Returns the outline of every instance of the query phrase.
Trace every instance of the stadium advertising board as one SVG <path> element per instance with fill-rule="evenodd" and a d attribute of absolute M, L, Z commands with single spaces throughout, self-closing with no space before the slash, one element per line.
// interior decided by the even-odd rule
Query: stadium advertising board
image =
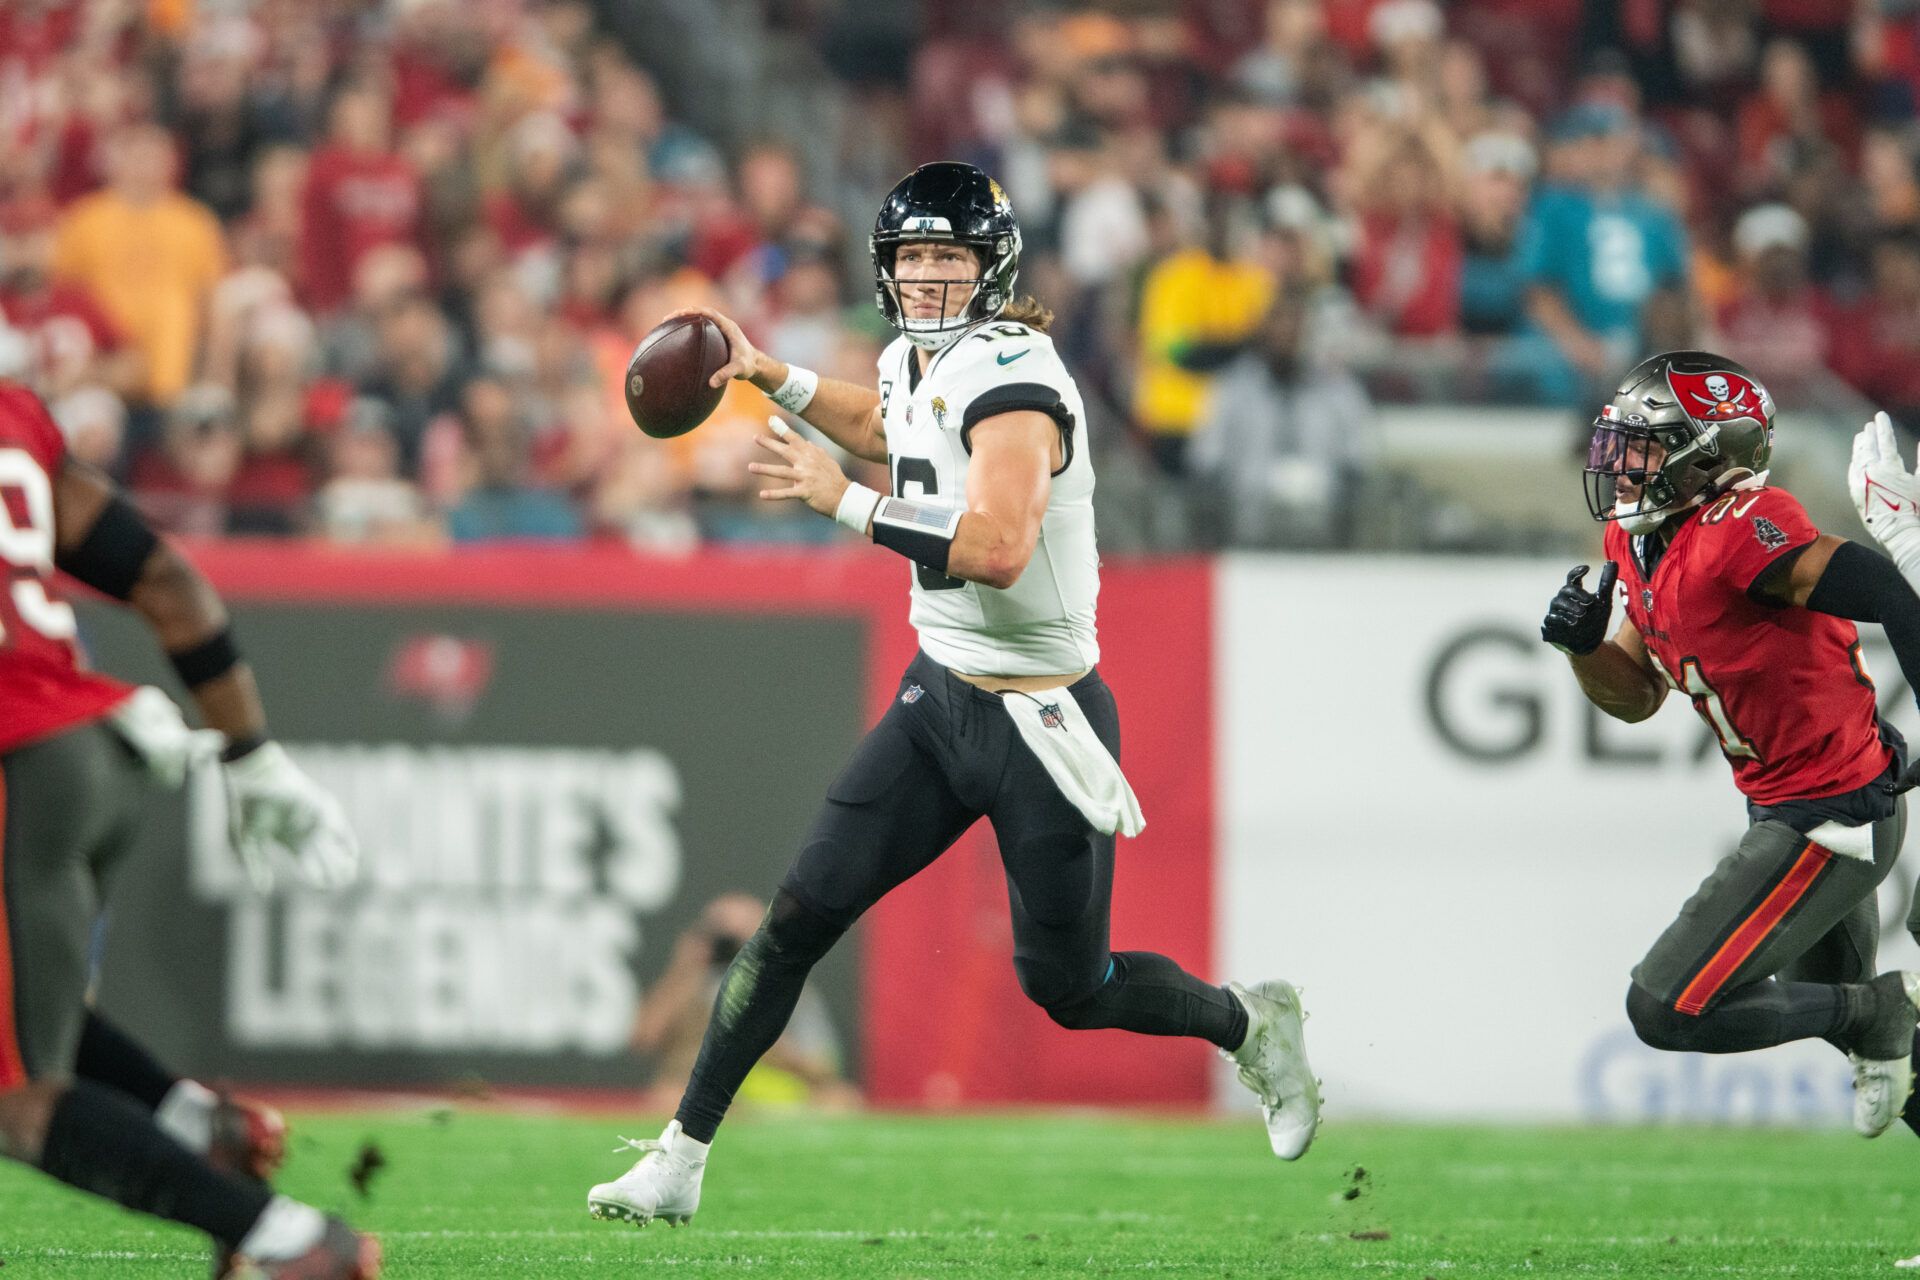
<path fill-rule="evenodd" d="M 376 598 L 378 591 L 275 599 L 239 587 L 235 623 L 269 700 L 275 733 L 319 782 L 340 798 L 365 847 L 364 879 L 341 894 L 284 886 L 258 895 L 226 847 L 217 775 L 206 769 L 183 803 L 159 809 L 147 846 L 115 887 L 103 981 L 104 1002 L 177 1062 L 208 1075 L 308 1083 L 409 1084 L 471 1077 L 517 1083 L 633 1085 L 642 1075 L 625 1048 L 636 1006 L 705 902 L 726 891 L 771 892 L 797 838 L 794 815 L 807 813 L 864 724 L 868 629 L 858 612 L 806 610 L 766 616 L 648 597 L 643 581 L 629 597 L 533 606 L 491 577 L 468 599 Z M 102 667 L 167 684 L 150 639 L 128 618 L 89 610 L 87 635 Z M 855 1040 L 857 953 L 850 947 L 817 971 L 844 1038 Z"/>
<path fill-rule="evenodd" d="M 1618 724 L 1588 707 L 1559 654 L 1539 642 L 1539 619 L 1567 569 L 1558 561 L 1242 558 L 1223 561 L 1216 589 L 1221 851 L 1217 904 L 1226 972 L 1285 975 L 1306 986 L 1313 1064 L 1328 1083 L 1328 1112 L 1614 1121 L 1687 1120 L 1843 1123 L 1851 1098 L 1846 1061 L 1819 1041 L 1724 1058 L 1654 1052 L 1638 1043 L 1623 1013 L 1629 971 L 1745 826 L 1744 810 L 1713 736 L 1680 697 L 1643 725 Z M 1913 876 L 1911 854 L 1882 890 L 1882 968 L 1911 965 L 1916 953 L 1902 926 Z M 1885 705 L 1912 736 L 1912 698 L 1871 626 L 1867 652 Z"/>

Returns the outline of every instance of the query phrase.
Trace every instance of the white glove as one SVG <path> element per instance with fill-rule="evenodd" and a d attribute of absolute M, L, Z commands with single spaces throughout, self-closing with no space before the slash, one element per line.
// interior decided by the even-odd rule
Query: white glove
<path fill-rule="evenodd" d="M 1855 507 L 1867 528 L 1911 582 L 1920 582 L 1920 479 L 1908 472 L 1899 455 L 1899 444 L 1888 415 L 1882 411 L 1855 436 L 1848 474 L 1849 490 Z"/>
<path fill-rule="evenodd" d="M 290 864 L 298 878 L 315 887 L 337 890 L 357 878 L 360 854 L 357 840 L 338 801 L 303 772 L 278 743 L 269 741 L 224 766 L 231 840 L 255 887 L 263 892 L 271 888 L 282 863 Z"/>
<path fill-rule="evenodd" d="M 108 723 L 138 756 L 153 779 L 168 790 L 181 788 L 191 767 L 198 762 L 216 759 L 225 740 L 217 731 L 192 729 L 187 725 L 178 706 L 163 690 L 152 686 L 140 686 L 108 716 Z"/>

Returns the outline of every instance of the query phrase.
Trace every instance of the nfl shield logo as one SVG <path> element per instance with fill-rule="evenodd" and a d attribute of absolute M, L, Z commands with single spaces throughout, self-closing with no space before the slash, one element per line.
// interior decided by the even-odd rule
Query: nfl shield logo
<path fill-rule="evenodd" d="M 912 684 L 900 695 L 900 703 L 910 705 L 918 701 L 924 694 L 924 688 L 917 684 Z"/>
<path fill-rule="evenodd" d="M 1641 594 L 1641 600 L 1644 609 L 1650 613 L 1653 606 L 1654 597 L 1650 589 L 1643 587 Z"/>
<path fill-rule="evenodd" d="M 1043 726 L 1048 729 L 1062 728 L 1064 724 L 1064 717 L 1058 704 L 1042 704 L 1040 708 L 1040 719 Z"/>

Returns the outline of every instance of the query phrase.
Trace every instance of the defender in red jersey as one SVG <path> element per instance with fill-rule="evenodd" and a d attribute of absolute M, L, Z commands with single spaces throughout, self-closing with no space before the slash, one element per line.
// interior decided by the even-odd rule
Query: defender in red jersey
<path fill-rule="evenodd" d="M 216 1243 L 224 1273 L 337 1280 L 372 1277 L 379 1269 L 378 1243 L 263 1185 L 283 1149 L 279 1117 L 171 1076 L 120 1031 L 86 1008 L 88 939 L 98 907 L 99 886 L 124 856 L 155 781 L 178 783 L 203 745 L 221 756 L 235 844 L 258 878 L 282 861 L 325 883 L 351 874 L 358 854 L 339 808 L 270 740 L 252 675 L 238 654 L 219 598 L 186 560 L 154 535 L 101 474 L 67 456 L 61 434 L 38 399 L 24 387 L 0 380 L 0 1152 L 96 1195 L 206 1231 Z M 76 648 L 76 618 L 56 584 L 56 568 L 138 611 L 166 650 L 210 730 L 188 730 L 171 698 L 84 670 Z"/>
<path fill-rule="evenodd" d="M 1586 565 L 1572 571 L 1543 622 L 1542 638 L 1565 651 L 1585 695 L 1616 719 L 1643 721 L 1678 689 L 1715 733 L 1747 800 L 1751 826 L 1735 852 L 1723 859 L 1632 973 L 1626 1012 L 1643 1042 L 1674 1051 L 1741 1052 L 1814 1036 L 1848 1051 L 1855 1068 L 1854 1127 L 1874 1137 L 1910 1108 L 1920 1011 L 1920 973 L 1873 974 L 1878 937 L 1877 886 L 1891 870 L 1904 836 L 1905 743 L 1878 717 L 1854 622 L 1881 622 L 1910 681 L 1920 675 L 1920 599 L 1891 562 L 1865 547 L 1820 533 L 1791 494 L 1767 484 L 1774 420 L 1773 400 L 1751 372 L 1709 352 L 1656 355 L 1630 371 L 1596 420 L 1586 475 L 1589 512 L 1605 523 L 1606 562 L 1592 595 L 1582 587 Z M 1617 585 L 1627 616 L 1610 640 L 1605 637 Z"/>

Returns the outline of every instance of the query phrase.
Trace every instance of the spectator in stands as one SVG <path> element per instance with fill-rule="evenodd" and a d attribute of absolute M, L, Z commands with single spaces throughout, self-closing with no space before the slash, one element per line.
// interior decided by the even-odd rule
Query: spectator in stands
<path fill-rule="evenodd" d="M 1460 234 L 1452 212 L 1454 194 L 1451 181 L 1427 141 L 1414 131 L 1404 132 L 1369 173 L 1358 175 L 1359 240 L 1353 270 L 1354 293 L 1364 312 L 1386 331 L 1400 337 L 1437 337 L 1455 332 L 1459 322 L 1462 258 Z"/>
<path fill-rule="evenodd" d="M 1772 189 L 1784 178 L 1794 151 L 1832 141 L 1850 155 L 1858 138 L 1858 129 L 1845 97 L 1822 95 L 1814 66 L 1803 45 L 1788 39 L 1775 39 L 1766 46 L 1760 66 L 1761 89 L 1745 99 L 1738 116 L 1738 179 L 1750 196 Z"/>
<path fill-rule="evenodd" d="M 680 554 L 693 550 L 700 543 L 700 530 L 691 511 L 691 496 L 685 472 L 667 445 L 630 430 L 613 447 L 611 462 L 600 472 L 591 494 L 591 520 L 596 527 L 615 533 L 637 548 L 669 554 Z"/>
<path fill-rule="evenodd" d="M 11 232 L 0 232 L 0 321 L 21 334 L 31 347 L 31 363 L 23 375 L 49 401 L 84 386 L 101 386 L 120 396 L 133 393 L 141 387 L 141 358 L 84 285 L 77 281 L 55 279 L 51 273 L 55 242 L 52 225 L 25 225 Z"/>
<path fill-rule="evenodd" d="M 359 386 L 360 393 L 385 402 L 392 411 L 391 428 L 400 450 L 403 471 L 413 475 L 419 468 L 428 427 L 434 419 L 457 408 L 466 371 L 458 338 L 441 310 L 422 294 L 408 294 L 392 303 L 377 319 L 379 364 Z"/>
<path fill-rule="evenodd" d="M 134 395 L 144 404 L 163 407 L 171 403 L 192 380 L 200 354 L 205 313 L 212 290 L 225 270 L 226 252 L 221 226 L 208 208 L 175 188 L 175 149 L 171 136 L 157 125 L 134 125 L 117 132 L 107 143 L 108 188 L 70 204 L 57 226 L 51 274 L 88 291 L 141 357 L 143 378 Z"/>
<path fill-rule="evenodd" d="M 1460 192 L 1463 247 L 1460 288 L 1460 323 L 1464 333 L 1479 336 L 1508 336 L 1518 331 L 1526 320 L 1526 277 L 1519 235 L 1537 159 L 1525 140 L 1512 134 L 1489 132 L 1476 135 L 1464 149 Z"/>
<path fill-rule="evenodd" d="M 131 480 L 144 513 L 158 526 L 175 532 L 204 535 L 227 532 L 227 494 L 244 452 L 231 395 L 222 387 L 202 385 L 189 388 L 176 398 L 166 417 L 160 448 L 144 451 L 135 458 Z"/>
<path fill-rule="evenodd" d="M 1865 395 L 1910 428 L 1920 427 L 1920 233 L 1903 230 L 1884 233 L 1872 249 L 1871 292 L 1834 343 L 1836 370 Z"/>
<path fill-rule="evenodd" d="M 1208 389 L 1208 374 L 1185 366 L 1197 355 L 1218 367 L 1218 352 L 1230 353 L 1251 335 L 1271 302 L 1274 283 L 1265 268 L 1237 254 L 1237 227 L 1242 202 L 1218 186 L 1208 196 L 1203 234 L 1150 270 L 1143 285 L 1138 326 L 1138 371 L 1134 391 L 1134 412 L 1155 462 L 1166 475 L 1184 475 L 1189 438 L 1197 427 Z"/>
<path fill-rule="evenodd" d="M 1715 348 L 1753 368 L 1763 368 L 1777 381 L 1813 379 L 1830 366 L 1833 310 L 1825 295 L 1808 278 L 1809 228 L 1798 212 L 1784 204 L 1766 204 L 1746 211 L 1735 225 L 1733 239 L 1738 261 L 1738 293 L 1719 313 Z"/>
<path fill-rule="evenodd" d="M 339 90 L 330 106 L 328 137 L 309 162 L 304 193 L 299 282 L 305 302 L 315 313 L 328 316 L 348 300 L 355 269 L 362 258 L 378 245 L 412 240 L 419 232 L 423 197 L 420 178 L 411 163 L 392 148 L 389 99 L 369 83 L 349 83 Z"/>
<path fill-rule="evenodd" d="M 274 144 L 258 150 L 250 174 L 249 200 L 244 214 L 229 225 L 234 260 L 242 264 L 264 267 L 290 283 L 300 274 L 299 254 L 304 212 L 303 201 L 307 175 L 308 155 L 304 150 L 288 145 Z"/>
<path fill-rule="evenodd" d="M 1227 365 L 1214 381 L 1187 459 L 1209 540 L 1244 546 L 1341 546 L 1352 541 L 1351 492 L 1360 471 L 1372 456 L 1372 407 L 1357 380 L 1343 370 L 1303 358 L 1305 308 L 1298 294 L 1281 294 L 1264 317 L 1253 345 Z"/>
<path fill-rule="evenodd" d="M 177 72 L 173 121 L 184 147 L 183 187 L 224 220 L 234 220 L 247 210 L 253 185 L 252 170 L 261 150 L 272 143 L 296 139 L 298 122 L 275 101 L 255 95 L 251 78 L 260 43 L 258 32 L 245 18 L 230 16 L 205 18 L 185 44 Z"/>
<path fill-rule="evenodd" d="M 432 545 L 444 539 L 443 531 L 430 515 L 422 493 L 398 473 L 399 451 L 387 424 L 387 410 L 380 402 L 364 398 L 353 401 L 328 444 L 329 478 L 314 499 L 316 532 L 333 541 L 351 543 Z"/>
<path fill-rule="evenodd" d="M 773 290 L 774 315 L 767 332 L 767 349 L 793 353 L 789 359 L 805 368 L 819 369 L 829 362 L 844 330 L 841 312 L 841 288 L 846 275 L 835 245 L 820 240 L 797 240 L 789 243 L 783 255 L 785 269 Z"/>
<path fill-rule="evenodd" d="M 354 272 L 351 305 L 335 314 L 322 331 L 320 367 L 329 374 L 360 385 L 373 379 L 382 364 L 381 336 L 383 319 L 398 306 L 425 296 L 430 281 L 425 256 L 412 244 L 379 245 L 362 257 Z"/>
<path fill-rule="evenodd" d="M 1554 397 L 1570 404 L 1629 364 L 1640 353 L 1640 312 L 1656 288 L 1683 282 L 1687 250 L 1686 235 L 1673 212 L 1648 200 L 1635 185 L 1634 171 L 1639 149 L 1636 121 L 1624 109 L 1613 105 L 1589 104 L 1573 108 L 1555 127 L 1556 171 L 1562 180 L 1542 190 L 1530 210 L 1523 236 L 1522 260 L 1529 283 L 1529 316 L 1553 341 L 1566 365 L 1565 374 L 1545 387 Z"/>
<path fill-rule="evenodd" d="M 751 895 L 725 894 L 708 902 L 699 919 L 677 937 L 667 968 L 641 998 L 629 1036 L 629 1047 L 653 1060 L 647 1083 L 650 1097 L 677 1099 L 690 1074 L 728 966 L 759 925 L 767 906 Z M 824 1003 L 811 984 L 802 987 L 793 1015 L 779 1038 L 742 1084 L 739 1097 L 747 1102 L 809 1102 L 816 1106 L 842 1107 L 859 1103 L 859 1095 L 844 1077 L 841 1044 Z"/>
<path fill-rule="evenodd" d="M 561 496 L 530 486 L 529 427 L 507 382 L 483 375 L 469 380 L 460 392 L 460 416 L 469 453 L 470 476 L 467 491 L 448 516 L 448 529 L 455 542 L 571 539 L 583 533 L 580 518 Z"/>
<path fill-rule="evenodd" d="M 1876 232 L 1904 229 L 1920 229 L 1920 173 L 1916 173 L 1916 154 L 1910 137 L 1904 130 L 1874 129 L 1864 137 L 1861 154 L 1861 178 L 1865 188 L 1865 202 L 1870 227 Z"/>

